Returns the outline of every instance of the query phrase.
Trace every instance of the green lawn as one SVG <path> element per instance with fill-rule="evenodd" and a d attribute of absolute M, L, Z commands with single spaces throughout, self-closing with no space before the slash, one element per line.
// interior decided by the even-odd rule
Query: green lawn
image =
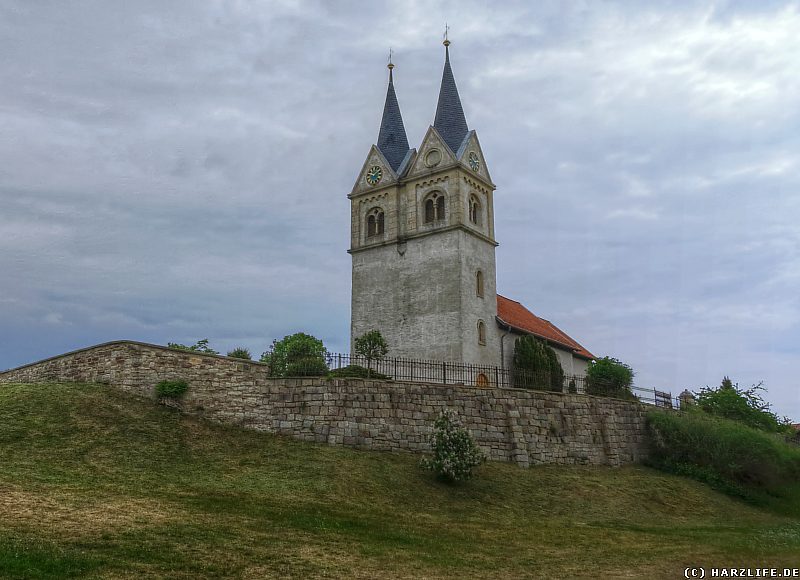
<path fill-rule="evenodd" d="M 201 577 L 384 578 L 613 577 L 682 578 L 684 566 L 800 566 L 800 517 L 795 508 L 775 504 L 769 512 L 720 495 L 698 483 L 643 468 L 538 467 L 527 470 L 494 462 L 480 467 L 477 480 L 452 488 L 417 468 L 418 456 L 357 451 L 311 444 L 210 424 L 100 386 L 80 385 L 0 385 L 0 578 L 196 578 Z"/>

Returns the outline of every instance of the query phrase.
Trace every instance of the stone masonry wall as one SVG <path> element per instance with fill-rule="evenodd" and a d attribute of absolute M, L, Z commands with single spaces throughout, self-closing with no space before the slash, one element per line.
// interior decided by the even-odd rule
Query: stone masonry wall
<path fill-rule="evenodd" d="M 266 366 L 256 362 L 175 350 L 142 343 L 123 341 L 95 346 L 0 373 L 0 383 L 85 382 L 106 383 L 143 397 L 155 398 L 155 384 L 164 379 L 184 379 L 190 387 L 180 405 L 185 412 L 219 422 L 306 440 L 376 450 L 427 451 L 433 421 L 444 408 L 455 408 L 477 442 L 492 460 L 512 461 L 523 467 L 539 463 L 617 465 L 638 461 L 646 454 L 644 417 L 646 410 L 641 404 L 599 397 L 510 389 L 485 389 L 469 386 L 321 378 L 269 379 Z"/>

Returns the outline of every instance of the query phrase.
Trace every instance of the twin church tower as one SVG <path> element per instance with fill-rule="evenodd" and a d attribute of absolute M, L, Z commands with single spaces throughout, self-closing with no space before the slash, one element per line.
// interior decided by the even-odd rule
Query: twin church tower
<path fill-rule="evenodd" d="M 445 61 L 435 118 L 418 150 L 410 148 L 395 91 L 390 61 L 388 89 L 377 144 L 372 146 L 349 197 L 351 206 L 352 306 L 351 339 L 377 328 L 385 338 L 392 356 L 501 366 L 500 330 L 496 321 L 497 309 L 493 199 L 494 187 L 475 131 L 469 129 L 450 64 L 449 41 L 445 40 Z"/>

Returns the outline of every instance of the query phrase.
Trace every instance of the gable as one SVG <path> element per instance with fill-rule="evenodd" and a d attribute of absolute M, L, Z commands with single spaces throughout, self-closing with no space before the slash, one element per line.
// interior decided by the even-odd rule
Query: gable
<path fill-rule="evenodd" d="M 456 156 L 460 164 L 471 173 L 476 174 L 488 183 L 493 185 L 477 135 L 476 131 L 471 130 L 467 135 L 459 148 Z M 474 155 L 478 163 L 478 168 L 476 172 L 471 165 L 470 160 L 471 155 Z"/>
<path fill-rule="evenodd" d="M 455 157 L 450 149 L 445 143 L 434 127 L 430 126 L 419 149 L 419 153 L 412 164 L 407 176 L 408 178 L 421 174 L 427 174 L 445 167 L 453 165 L 457 162 Z"/>
<path fill-rule="evenodd" d="M 370 150 L 353 187 L 351 195 L 357 195 L 369 191 L 373 191 L 389 185 L 395 184 L 398 179 L 396 174 L 391 166 L 377 147 L 373 145 Z M 381 172 L 381 179 L 374 185 L 370 185 L 367 180 L 367 175 L 372 167 L 379 167 Z"/>

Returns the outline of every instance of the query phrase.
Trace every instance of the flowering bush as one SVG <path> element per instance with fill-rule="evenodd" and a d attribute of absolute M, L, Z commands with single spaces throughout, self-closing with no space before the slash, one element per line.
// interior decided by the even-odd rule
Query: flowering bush
<path fill-rule="evenodd" d="M 477 447 L 469 433 L 461 424 L 456 412 L 448 409 L 440 413 L 434 424 L 434 431 L 431 437 L 432 458 L 423 458 L 421 464 L 422 468 L 434 471 L 442 478 L 450 482 L 455 482 L 467 480 L 473 475 L 472 470 L 486 460 L 483 452 Z"/>

